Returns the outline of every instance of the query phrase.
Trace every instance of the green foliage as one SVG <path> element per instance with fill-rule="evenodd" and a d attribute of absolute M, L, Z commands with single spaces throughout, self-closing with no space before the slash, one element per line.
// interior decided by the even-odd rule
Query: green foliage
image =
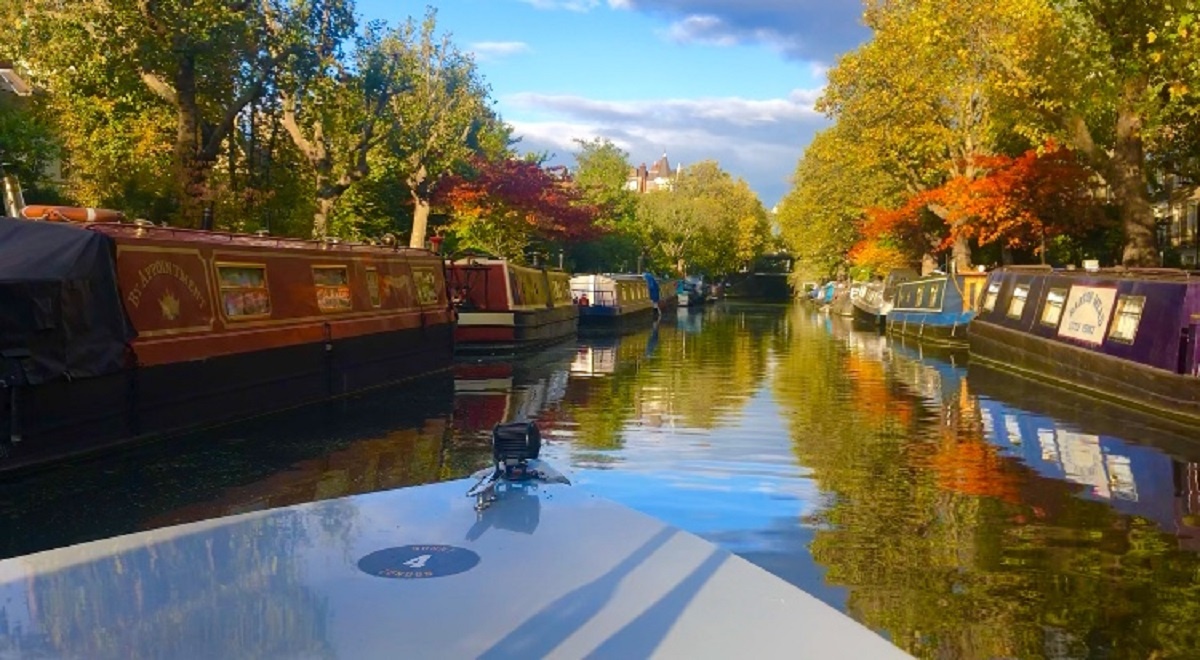
<path fill-rule="evenodd" d="M 861 150 L 855 148 L 838 124 L 817 134 L 806 150 L 793 177 L 793 188 L 782 200 L 777 210 L 777 221 L 789 250 L 795 255 L 797 276 L 804 281 L 825 280 L 835 275 L 846 261 L 848 251 L 860 238 L 858 222 L 868 207 L 888 204 L 900 197 L 901 184 L 873 159 L 863 159 Z"/>
<path fill-rule="evenodd" d="M 731 273 L 763 253 L 769 243 L 770 227 L 766 212 L 758 198 L 743 180 L 735 180 L 714 161 L 703 161 L 682 170 L 671 190 L 652 191 L 638 197 L 637 226 L 643 245 L 652 246 L 651 261 L 656 270 L 686 274 L 694 270 L 716 275 Z"/>

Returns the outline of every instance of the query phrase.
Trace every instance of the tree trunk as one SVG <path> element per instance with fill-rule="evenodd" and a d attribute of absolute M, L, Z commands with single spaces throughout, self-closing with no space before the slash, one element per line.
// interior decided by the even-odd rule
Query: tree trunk
<path fill-rule="evenodd" d="M 931 253 L 927 252 L 922 255 L 921 266 L 921 276 L 927 275 L 938 269 L 939 265 L 935 257 Z"/>
<path fill-rule="evenodd" d="M 324 239 L 328 233 L 328 223 L 337 199 L 336 197 L 330 197 L 319 193 L 317 209 L 314 214 L 312 234 L 312 237 L 319 240 Z"/>
<path fill-rule="evenodd" d="M 199 110 L 196 95 L 195 56 L 190 53 L 183 53 L 180 57 L 175 77 L 175 88 L 177 103 L 177 132 L 174 150 L 175 162 L 178 169 L 177 182 L 179 201 L 178 223 L 185 227 L 199 227 L 208 172 L 208 167 L 199 157 L 198 143 L 200 128 Z"/>
<path fill-rule="evenodd" d="M 415 248 L 424 248 L 430 210 L 430 203 L 428 195 L 424 190 L 427 174 L 426 168 L 422 164 L 408 180 L 412 198 L 414 202 L 413 223 L 409 246 Z"/>
<path fill-rule="evenodd" d="M 1134 80 L 1126 83 L 1118 111 L 1116 135 L 1111 169 L 1121 212 L 1126 241 L 1122 258 L 1123 265 L 1130 267 L 1152 267 L 1157 265 L 1154 218 L 1145 177 L 1145 159 L 1142 135 L 1142 118 L 1135 108 L 1138 96 L 1146 87 L 1143 81 Z"/>
<path fill-rule="evenodd" d="M 959 235 L 955 240 L 952 250 L 952 264 L 953 272 L 957 273 L 969 271 L 972 267 L 971 258 L 971 250 L 968 237 Z"/>

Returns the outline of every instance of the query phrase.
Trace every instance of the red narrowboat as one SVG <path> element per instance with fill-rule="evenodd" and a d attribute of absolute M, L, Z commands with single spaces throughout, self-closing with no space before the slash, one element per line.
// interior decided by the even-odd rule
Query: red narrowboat
<path fill-rule="evenodd" d="M 0 218 L 0 451 L 0 471 L 45 462 L 143 437 L 241 418 L 396 382 L 449 368 L 453 350 L 453 312 L 449 305 L 441 259 L 431 252 L 415 249 L 159 227 L 147 222 L 88 222 L 89 218 L 110 216 L 51 209 L 27 209 L 41 214 L 41 220 Z"/>
<path fill-rule="evenodd" d="M 456 349 L 462 354 L 502 354 L 545 345 L 576 336 L 579 311 L 571 296 L 569 274 L 559 270 L 518 265 L 502 259 L 486 257 L 468 257 L 447 262 L 447 276 L 452 297 L 458 313 L 458 321 L 455 333 Z"/>

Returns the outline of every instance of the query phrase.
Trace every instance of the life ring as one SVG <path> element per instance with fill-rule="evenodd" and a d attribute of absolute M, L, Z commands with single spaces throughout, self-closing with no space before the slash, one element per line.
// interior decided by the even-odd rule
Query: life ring
<path fill-rule="evenodd" d="M 40 205 L 27 205 L 21 211 L 23 218 L 30 219 L 57 221 L 84 222 L 122 222 L 125 218 L 124 213 L 113 210 L 88 207 L 75 207 Z"/>

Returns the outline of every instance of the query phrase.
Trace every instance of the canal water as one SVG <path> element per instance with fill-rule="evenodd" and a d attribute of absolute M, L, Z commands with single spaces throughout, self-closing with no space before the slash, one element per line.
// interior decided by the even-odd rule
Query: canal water
<path fill-rule="evenodd" d="M 344 526 L 335 497 L 464 477 L 489 461 L 489 429 L 500 420 L 536 419 L 548 443 L 543 455 L 587 489 L 697 533 L 810 592 L 923 658 L 1200 657 L 1200 443 L 1193 429 L 1176 427 L 968 364 L 966 355 L 883 338 L 807 308 L 729 302 L 667 315 L 654 329 L 617 337 L 591 337 L 515 361 L 460 362 L 452 373 L 407 386 L 183 436 L 0 484 L 0 556 L 9 557 L 130 532 L 316 500 L 331 500 L 322 515 L 332 535 Z"/>

